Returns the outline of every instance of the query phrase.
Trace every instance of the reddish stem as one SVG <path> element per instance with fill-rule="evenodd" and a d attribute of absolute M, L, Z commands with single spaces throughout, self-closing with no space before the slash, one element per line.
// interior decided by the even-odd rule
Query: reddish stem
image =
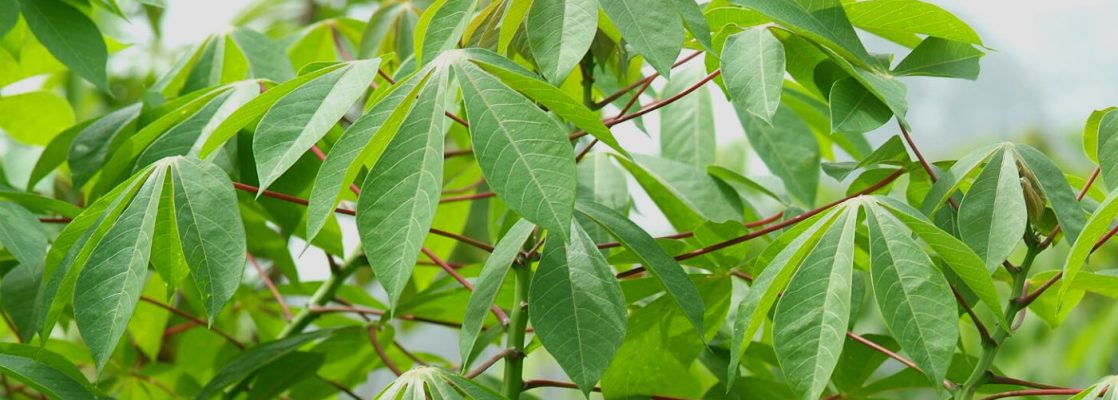
<path fill-rule="evenodd" d="M 245 253 L 249 262 L 257 272 L 265 284 L 280 307 L 286 320 L 290 321 L 293 316 L 283 297 L 276 286 L 267 273 L 259 264 L 257 260 L 249 253 Z"/>

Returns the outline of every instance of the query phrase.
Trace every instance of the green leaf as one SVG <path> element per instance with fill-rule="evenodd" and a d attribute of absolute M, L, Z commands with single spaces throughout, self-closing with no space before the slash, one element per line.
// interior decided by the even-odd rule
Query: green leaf
<path fill-rule="evenodd" d="M 914 34 L 920 34 L 982 46 L 981 38 L 967 24 L 949 12 L 933 4 L 917 0 L 866 0 L 868 1 L 848 2 L 843 4 L 850 22 L 862 29 L 889 39 L 906 38 L 898 42 L 909 47 L 916 46 L 920 39 Z"/>
<path fill-rule="evenodd" d="M 698 167 L 706 167 L 714 162 L 716 144 L 713 109 L 711 95 L 707 87 L 703 86 L 660 110 L 660 152 L 662 157 Z M 661 97 L 665 98 L 681 92 L 704 77 L 700 67 L 685 69 L 673 76 L 661 92 Z"/>
<path fill-rule="evenodd" d="M 98 371 L 102 371 L 125 330 L 141 294 L 146 275 L 159 200 L 166 176 L 166 169 L 158 168 L 145 182 L 129 205 L 106 233 L 103 241 L 97 243 L 77 278 L 74 297 L 74 317 L 83 338 L 92 353 Z"/>
<path fill-rule="evenodd" d="M 662 76 L 670 77 L 671 66 L 675 61 L 681 51 L 684 33 L 680 17 L 672 0 L 600 0 L 601 7 L 620 32 L 627 44 L 646 59 L 651 66 Z"/>
<path fill-rule="evenodd" d="M 928 191 L 921 206 L 921 211 L 928 216 L 934 215 L 950 197 L 954 195 L 964 181 L 975 173 L 982 162 L 986 161 L 993 153 L 1004 148 L 1004 144 L 982 146 L 958 159 L 949 170 L 937 172 L 938 179 Z"/>
<path fill-rule="evenodd" d="M 907 149 L 900 136 L 892 136 L 884 143 L 879 147 L 856 163 L 852 162 L 825 163 L 822 165 L 823 171 L 833 178 L 840 181 L 845 179 L 856 170 L 861 169 L 868 169 L 875 166 L 890 165 L 905 166 L 911 161 L 908 154 Z"/>
<path fill-rule="evenodd" d="M 0 347 L 0 370 L 3 374 L 27 385 L 36 391 L 54 399 L 95 399 L 100 398 L 93 393 L 91 387 L 81 372 L 62 356 L 37 346 L 8 343 L 2 343 Z"/>
<path fill-rule="evenodd" d="M 540 263 L 531 283 L 528 303 L 530 320 L 540 341 L 572 380 L 587 395 L 605 371 L 624 338 L 626 326 L 626 309 L 621 290 L 608 264 L 592 241 L 577 223 L 572 223 L 569 229 L 570 238 L 557 235 L 561 231 L 552 231 L 548 236 Z"/>
<path fill-rule="evenodd" d="M 8 31 L 16 25 L 19 20 L 20 12 L 20 5 L 18 0 L 0 0 L 0 36 L 4 36 Z"/>
<path fill-rule="evenodd" d="M 332 335 L 336 330 L 324 329 L 301 334 L 266 343 L 247 349 L 228 362 L 201 390 L 195 399 L 202 400 L 212 398 L 218 395 L 227 387 L 248 377 L 261 368 L 295 351 L 305 344 Z"/>
<path fill-rule="evenodd" d="M 498 41 L 497 52 L 503 56 L 507 56 L 509 47 L 512 43 L 523 22 L 530 10 L 533 0 L 508 0 L 505 8 L 498 34 Z"/>
<path fill-rule="evenodd" d="M 252 77 L 280 82 L 288 80 L 294 77 L 295 73 L 281 46 L 275 41 L 263 34 L 244 27 L 236 27 L 229 35 L 230 39 L 235 42 L 247 61 Z"/>
<path fill-rule="evenodd" d="M 379 59 L 352 62 L 313 80 L 286 95 L 268 110 L 260 121 L 253 139 L 253 151 L 262 191 L 277 179 L 332 128 L 363 94 L 376 76 L 379 65 Z"/>
<path fill-rule="evenodd" d="M 67 159 L 70 147 L 75 138 L 87 127 L 97 120 L 91 120 L 72 126 L 55 136 L 46 146 L 43 150 L 31 171 L 28 179 L 27 190 L 34 190 L 35 186 L 44 178 L 64 163 Z"/>
<path fill-rule="evenodd" d="M 74 139 L 69 148 L 67 158 L 71 171 L 71 177 L 75 187 L 81 187 L 99 170 L 110 153 L 111 145 L 127 135 L 140 115 L 140 103 L 113 112 L 99 119 L 80 131 Z"/>
<path fill-rule="evenodd" d="M 30 29 L 51 54 L 74 72 L 111 96 L 106 69 L 108 50 L 100 32 L 92 20 L 76 8 L 60 0 L 20 0 L 22 14 Z"/>
<path fill-rule="evenodd" d="M 388 294 L 389 310 L 394 310 L 409 279 L 424 240 L 433 222 L 441 191 L 443 178 L 443 151 L 448 71 L 439 71 L 421 91 L 414 107 L 367 176 L 357 203 L 357 225 L 365 253 L 378 255 L 369 261 L 377 278 Z"/>
<path fill-rule="evenodd" d="M 368 58 L 378 56 L 381 48 L 390 35 L 390 31 L 395 28 L 398 21 L 406 16 L 410 11 L 408 4 L 402 3 L 390 3 L 381 5 L 373 13 L 365 27 L 361 37 L 358 53 L 358 58 Z"/>
<path fill-rule="evenodd" d="M 456 47 L 459 40 L 465 31 L 476 4 L 476 0 L 437 0 L 426 9 L 420 17 L 414 32 L 414 50 L 416 65 L 421 66 L 433 60 L 441 53 Z"/>
<path fill-rule="evenodd" d="M 740 197 L 731 188 L 707 174 L 704 169 L 673 161 L 650 156 L 634 155 L 632 160 L 619 157 L 615 157 L 641 185 L 675 228 L 680 231 L 688 231 L 706 222 L 742 221 Z"/>
<path fill-rule="evenodd" d="M 0 109 L 5 110 L 0 115 L 0 129 L 11 138 L 22 143 L 32 145 L 46 145 L 57 135 L 74 124 L 74 112 L 69 103 L 63 98 L 46 91 L 34 91 L 8 96 L 0 97 Z"/>
<path fill-rule="evenodd" d="M 307 240 L 314 239 L 333 215 L 344 191 L 351 190 L 347 186 L 353 182 L 367 161 L 380 156 L 386 146 L 395 136 L 402 123 L 411 111 L 417 95 L 427 78 L 409 77 L 400 81 L 366 113 L 349 126 L 330 150 L 319 169 L 314 182 L 307 209 Z"/>
<path fill-rule="evenodd" d="M 831 132 L 864 133 L 878 128 L 885 124 L 893 115 L 889 107 L 868 90 L 857 80 L 853 78 L 844 78 L 834 83 L 829 93 Z"/>
<path fill-rule="evenodd" d="M 471 63 L 459 62 L 455 67 L 464 98 L 475 155 L 488 184 L 509 207 L 527 219 L 561 236 L 567 236 L 573 210 L 576 172 L 572 148 L 562 128 L 527 99 L 508 88 L 494 77 Z"/>
<path fill-rule="evenodd" d="M 621 243 L 632 251 L 656 278 L 662 283 L 668 294 L 680 308 L 698 332 L 703 332 L 703 302 L 697 290 L 688 278 L 688 274 L 647 232 L 624 216 L 603 205 L 591 202 L 580 201 L 576 203 L 576 209 L 584 215 L 588 216 L 604 228 Z"/>
<path fill-rule="evenodd" d="M 790 385 L 805 399 L 818 399 L 825 388 L 837 363 L 843 346 L 851 310 L 852 273 L 854 262 L 854 244 L 858 207 L 848 207 L 838 221 L 827 230 L 793 276 L 777 305 L 773 322 L 773 346 L 783 372 Z"/>
<path fill-rule="evenodd" d="M 526 23 L 527 44 L 538 68 L 543 76 L 553 83 L 560 83 L 578 63 L 589 49 L 597 31 L 598 19 L 598 0 L 534 0 L 528 13 Z"/>
<path fill-rule="evenodd" d="M 983 259 L 988 268 L 995 268 L 1006 259 L 1021 240 L 1026 230 L 1028 216 L 1021 186 L 1015 154 L 1007 149 L 994 154 L 978 176 L 961 202 L 959 212 L 959 220 L 969 222 L 959 225 L 959 237 Z"/>
<path fill-rule="evenodd" d="M 619 144 L 610 130 L 602 121 L 597 114 L 559 89 L 537 78 L 527 71 L 515 64 L 499 58 L 494 54 L 483 51 L 470 51 L 471 56 L 485 55 L 472 61 L 487 71 L 502 80 L 505 84 L 531 99 L 541 104 L 554 114 L 585 130 L 590 134 L 623 155 L 628 155 L 627 151 Z M 504 60 L 499 63 L 488 63 L 496 60 Z"/>
<path fill-rule="evenodd" d="M 1098 152 L 1100 143 L 1099 139 L 1101 131 L 1105 127 L 1107 137 L 1113 136 L 1114 132 L 1118 131 L 1118 107 L 1109 107 L 1107 108 L 1093 111 L 1090 115 L 1085 126 L 1083 136 L 1083 148 L 1087 158 L 1096 164 L 1099 164 Z M 1103 122 L 1105 118 L 1106 123 Z"/>
<path fill-rule="evenodd" d="M 712 41 L 711 33 L 712 31 L 703 12 L 703 8 L 697 2 L 689 0 L 672 0 L 680 16 L 692 35 L 703 49 L 712 54 L 716 54 Z"/>
<path fill-rule="evenodd" d="M 739 376 L 738 367 L 747 349 L 770 310 L 802 261 L 815 246 L 827 230 L 836 222 L 837 212 L 831 211 L 813 217 L 798 224 L 783 234 L 767 248 L 759 259 L 765 265 L 763 270 L 757 275 L 745 297 L 740 301 L 735 315 L 727 374 L 730 379 L 735 379 Z"/>
<path fill-rule="evenodd" d="M 875 198 L 876 203 L 869 208 L 870 212 L 880 214 L 879 205 L 883 207 L 929 245 L 955 273 L 959 278 L 982 302 L 996 316 L 1003 316 L 1002 303 L 990 274 L 983 260 L 960 240 L 939 228 L 918 211 L 898 200 L 882 196 Z"/>
<path fill-rule="evenodd" d="M 235 111 L 218 126 L 205 141 L 199 152 L 199 157 L 204 159 L 208 157 L 216 150 L 222 146 L 239 131 L 258 119 L 275 104 L 293 91 L 302 87 L 309 82 L 346 66 L 348 64 L 334 64 L 299 76 L 293 79 L 271 88 Z"/>
<path fill-rule="evenodd" d="M 43 231 L 37 218 L 24 208 L 14 203 L 8 202 L 0 202 L 0 221 L 4 221 L 0 226 L 0 245 L 13 255 L 19 263 L 37 268 L 43 264 L 47 248 L 47 238 Z"/>
<path fill-rule="evenodd" d="M 211 323 L 239 286 L 245 265 L 246 239 L 232 183 L 224 171 L 212 163 L 184 157 L 170 159 L 174 189 L 174 201 L 176 222 L 183 252 Z"/>
<path fill-rule="evenodd" d="M 721 69 L 727 92 L 739 114 L 745 113 L 759 117 L 762 121 L 771 122 L 778 109 L 785 72 L 785 52 L 783 44 L 778 40 L 765 28 L 754 28 L 733 35 L 726 39 L 721 56 Z"/>
<path fill-rule="evenodd" d="M 508 271 L 524 244 L 535 228 L 533 224 L 522 219 L 517 221 L 497 243 L 493 251 L 486 260 L 475 284 L 474 290 L 469 299 L 459 335 L 459 350 L 461 357 L 463 370 L 467 370 L 472 356 L 472 352 L 477 342 L 486 316 L 493 304 Z"/>
<path fill-rule="evenodd" d="M 285 390 L 298 383 L 314 376 L 322 365 L 326 356 L 322 353 L 312 352 L 294 352 L 284 356 L 261 368 L 248 395 L 248 400 L 259 400 L 280 398 Z"/>
<path fill-rule="evenodd" d="M 789 29 L 796 33 L 821 44 L 838 53 L 844 58 L 862 67 L 876 65 L 876 61 L 872 58 L 863 46 L 848 19 L 839 0 L 829 0 L 805 2 L 793 0 L 733 0 L 733 2 L 747 8 L 752 9 L 784 25 Z"/>
<path fill-rule="evenodd" d="M 1076 277 L 1094 250 L 1096 242 L 1109 231 L 1111 222 L 1118 216 L 1118 188 L 1107 194 L 1106 199 L 1099 205 L 1088 219 L 1081 233 L 1072 245 L 1063 268 L 1063 282 L 1075 282 Z M 1065 285 L 1060 288 L 1059 295 L 1061 305 L 1069 298 L 1069 285 Z"/>
<path fill-rule="evenodd" d="M 604 153 L 591 153 L 577 166 L 578 180 L 577 200 L 590 201 L 604 205 L 616 211 L 624 213 L 629 209 L 630 197 L 623 171 L 611 162 L 609 156 Z"/>
<path fill-rule="evenodd" d="M 19 339 L 23 342 L 29 341 L 35 335 L 34 316 L 34 304 L 38 290 L 42 283 L 42 264 L 20 264 L 4 275 L 0 285 L 0 303 L 8 314 L 17 331 Z"/>
<path fill-rule="evenodd" d="M 1097 159 L 1103 181 L 1110 188 L 1118 188 L 1118 112 L 1109 112 L 1101 117 L 1097 134 Z"/>
<path fill-rule="evenodd" d="M 404 373 L 383 389 L 373 398 L 377 400 L 420 399 L 498 400 L 505 399 L 501 395 L 474 381 L 437 367 L 421 366 Z"/>
<path fill-rule="evenodd" d="M 967 43 L 933 37 L 929 37 L 921 41 L 919 45 L 894 68 L 893 73 L 900 76 L 928 76 L 954 78 L 973 80 L 977 78 L 980 70 L 979 59 L 985 54 Z"/>
<path fill-rule="evenodd" d="M 1070 242 L 1074 242 L 1078 237 L 1086 222 L 1086 217 L 1075 192 L 1060 169 L 1047 157 L 1036 149 L 1027 145 L 1019 144 L 1014 147 L 1017 155 L 1040 184 L 1040 189 L 1045 197 L 1051 204 L 1060 226 L 1061 230 Z"/>
<path fill-rule="evenodd" d="M 791 196 L 807 205 L 814 205 L 819 181 L 821 156 L 819 146 L 809 126 L 787 107 L 780 107 L 772 120 L 771 125 L 760 118 L 748 114 L 738 113 L 750 143 L 770 171 L 782 180 Z"/>
<path fill-rule="evenodd" d="M 893 336 L 910 357 L 928 376 L 937 388 L 946 376 L 958 337 L 957 308 L 948 283 L 919 246 L 904 229 L 903 225 L 891 215 L 879 212 L 867 213 L 871 260 L 871 281 L 876 299 L 887 327 Z"/>

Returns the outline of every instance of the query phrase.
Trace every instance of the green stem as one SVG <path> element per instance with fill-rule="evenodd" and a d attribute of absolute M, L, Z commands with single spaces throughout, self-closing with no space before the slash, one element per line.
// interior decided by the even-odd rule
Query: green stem
<path fill-rule="evenodd" d="M 504 381 L 506 397 L 512 400 L 517 400 L 523 388 L 523 368 L 525 337 L 528 320 L 527 306 L 529 287 L 532 274 L 529 263 L 514 266 L 516 273 L 516 286 L 514 306 L 511 313 L 507 343 L 507 347 L 511 350 L 506 357 L 505 366 L 505 377 Z"/>
<path fill-rule="evenodd" d="M 1002 344 L 1012 333 L 1011 327 L 998 324 L 991 340 L 983 343 L 981 356 L 972 373 L 960 390 L 958 398 L 965 399 L 972 399 L 976 390 L 988 379 L 988 373 Z M 1020 300 L 1024 291 L 1029 270 L 1041 249 L 1034 245 L 1032 241 L 1027 241 L 1028 247 L 1026 255 L 1018 269 L 1012 273 L 1013 279 L 1011 290 L 1011 296 L 1005 311 L 1004 321 L 1011 321 L 1022 307 Z"/>
<path fill-rule="evenodd" d="M 279 337 L 284 338 L 300 333 L 310 325 L 320 314 L 312 311 L 312 307 L 317 306 L 322 306 L 333 300 L 337 291 L 351 274 L 365 263 L 358 262 L 364 257 L 356 256 L 347 260 L 341 268 L 336 272 L 331 274 L 322 284 L 309 300 L 308 306 L 303 309 L 296 315 L 292 319 L 285 329 L 280 333 Z"/>

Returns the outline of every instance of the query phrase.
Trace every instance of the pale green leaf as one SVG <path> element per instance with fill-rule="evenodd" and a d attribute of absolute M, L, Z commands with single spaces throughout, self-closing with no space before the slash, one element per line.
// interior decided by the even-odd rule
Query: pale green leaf
<path fill-rule="evenodd" d="M 691 230 L 705 222 L 741 221 L 742 217 L 740 199 L 732 189 L 707 174 L 704 169 L 673 161 L 650 156 L 634 155 L 632 160 L 619 157 L 615 157 L 641 185 L 675 228 L 681 231 Z"/>
<path fill-rule="evenodd" d="M 623 215 L 603 205 L 591 202 L 576 202 L 576 209 L 602 226 L 621 243 L 635 254 L 652 274 L 660 281 L 668 294 L 683 312 L 698 332 L 703 332 L 703 302 L 697 290 L 688 278 L 688 274 L 647 232 Z"/>
<path fill-rule="evenodd" d="M 505 398 L 485 386 L 474 381 L 437 367 L 425 366 L 420 366 L 405 372 L 394 380 L 377 394 L 373 399 L 378 400 L 409 400 L 432 399 L 481 400 L 501 400 Z"/>
<path fill-rule="evenodd" d="M 824 234 L 789 282 L 777 305 L 773 322 L 773 344 L 776 355 L 785 376 L 792 387 L 804 399 L 818 399 L 825 388 L 837 363 L 843 346 L 851 310 L 852 273 L 854 264 L 854 244 L 858 207 L 849 207 L 838 220 Z"/>
<path fill-rule="evenodd" d="M 566 236 L 573 211 L 576 173 L 573 150 L 562 128 L 527 99 L 507 87 L 494 77 L 472 63 L 462 62 L 454 65 L 464 97 L 474 151 L 481 169 L 493 191 L 513 209 L 525 218 L 561 236 Z"/>
<path fill-rule="evenodd" d="M 1100 119 L 1097 134 L 1097 159 L 1103 181 L 1109 188 L 1118 188 L 1118 112 L 1108 112 Z"/>
<path fill-rule="evenodd" d="M 463 370 L 468 369 L 473 350 L 477 342 L 486 316 L 493 304 L 510 267 L 515 260 L 525 242 L 536 227 L 522 218 L 514 224 L 497 243 L 493 251 L 488 257 L 475 283 L 474 290 L 469 299 L 459 335 L 459 350 L 461 357 Z M 526 265 L 518 268 L 527 268 Z"/>
<path fill-rule="evenodd" d="M 864 133 L 878 128 L 888 121 L 893 115 L 892 111 L 859 82 L 852 78 L 844 78 L 834 83 L 829 92 L 831 132 Z"/>
<path fill-rule="evenodd" d="M 600 0 L 601 6 L 605 13 L 621 33 L 626 43 L 646 59 L 651 66 L 664 77 L 669 77 L 671 68 L 681 50 L 684 37 L 684 32 L 681 19 L 672 0 Z"/>
<path fill-rule="evenodd" d="M 913 34 L 920 34 L 978 45 L 982 45 L 981 39 L 967 24 L 949 12 L 933 4 L 917 0 L 867 0 L 869 1 L 844 2 L 844 7 L 851 23 L 860 28 L 885 37 L 906 37 L 919 39 Z M 915 46 L 917 42 L 909 41 L 900 44 Z"/>
<path fill-rule="evenodd" d="M 716 142 L 713 109 L 711 95 L 707 87 L 703 86 L 688 95 L 661 109 L 660 114 L 660 153 L 662 157 L 698 167 L 705 167 L 714 163 Z M 703 78 L 703 71 L 699 68 L 687 68 L 674 75 L 660 93 L 662 98 L 677 94 Z"/>
<path fill-rule="evenodd" d="M 166 176 L 166 169 L 158 168 L 148 178 L 119 218 L 114 221 L 102 240 L 97 242 L 77 277 L 74 296 L 74 317 L 84 340 L 93 355 L 98 372 L 103 370 L 125 330 L 141 294 L 146 275 L 159 200 Z"/>
<path fill-rule="evenodd" d="M 176 223 L 179 233 L 183 252 L 195 283 L 201 295 L 207 314 L 212 321 L 238 288 L 245 264 L 246 245 L 245 233 L 232 183 L 224 171 L 212 163 L 184 157 L 178 157 L 171 160 L 175 194 L 174 199 Z"/>
<path fill-rule="evenodd" d="M 426 9 L 420 17 L 415 29 L 414 50 L 416 65 L 421 66 L 433 60 L 441 53 L 456 47 L 459 40 L 465 31 L 476 4 L 476 0 L 437 0 Z"/>
<path fill-rule="evenodd" d="M 258 126 L 253 139 L 253 150 L 261 191 L 273 183 L 336 124 L 363 94 L 376 76 L 379 65 L 379 59 L 356 61 L 315 79 L 286 95 L 265 113 Z"/>
<path fill-rule="evenodd" d="M 878 212 L 867 213 L 871 260 L 871 281 L 876 299 L 886 326 L 912 360 L 925 372 L 937 388 L 945 377 L 952 358 L 959 333 L 958 326 L 957 307 L 947 282 L 928 257 L 905 229 L 903 225 L 891 215 Z"/>
<path fill-rule="evenodd" d="M 713 54 L 718 53 L 714 50 L 711 29 L 703 12 L 703 8 L 698 2 L 690 0 L 672 0 L 680 16 L 692 35 L 703 49 Z"/>
<path fill-rule="evenodd" d="M 986 161 L 994 152 L 1002 150 L 1005 146 L 1004 144 L 982 146 L 958 159 L 949 170 L 937 172 L 938 179 L 928 191 L 920 208 L 923 213 L 928 216 L 934 215 L 960 187 L 964 181 L 975 174 L 982 162 Z"/>
<path fill-rule="evenodd" d="M 1096 242 L 1110 229 L 1110 225 L 1118 214 L 1118 189 L 1114 189 L 1099 205 L 1088 219 L 1081 233 L 1072 245 L 1063 268 L 1063 281 L 1068 282 L 1075 282 L 1076 277 L 1094 250 Z M 1069 297 L 1069 286 L 1065 285 L 1058 291 L 1061 304 Z"/>
<path fill-rule="evenodd" d="M 812 205 L 815 201 L 819 183 L 821 155 L 819 145 L 809 126 L 787 107 L 779 107 L 773 119 L 771 125 L 758 117 L 743 113 L 738 113 L 750 143 L 769 170 L 783 181 L 791 196 L 806 205 Z"/>
<path fill-rule="evenodd" d="M 100 31 L 91 19 L 69 3 L 59 0 L 20 0 L 22 14 L 30 29 L 51 54 L 74 72 L 106 93 L 110 93 L 106 69 L 108 50 Z"/>
<path fill-rule="evenodd" d="M 900 76 L 929 76 L 975 80 L 978 76 L 980 68 L 979 59 L 985 54 L 967 43 L 932 37 L 925 39 L 907 56 L 894 68 L 893 73 Z"/>
<path fill-rule="evenodd" d="M 560 83 L 578 63 L 589 49 L 597 30 L 598 20 L 598 0 L 533 0 L 526 21 L 526 33 L 528 46 L 541 74 L 552 83 Z"/>
<path fill-rule="evenodd" d="M 968 222 L 959 225 L 959 237 L 983 259 L 988 268 L 995 268 L 1006 259 L 1021 240 L 1026 230 L 1028 215 L 1018 171 L 1015 153 L 1004 149 L 992 157 L 974 181 L 959 207 L 959 220 Z"/>
<path fill-rule="evenodd" d="M 508 48 L 513 41 L 523 22 L 530 10 L 533 0 L 508 0 L 505 8 L 498 34 L 498 42 L 497 51 L 500 55 L 504 56 L 508 55 Z"/>
<path fill-rule="evenodd" d="M 560 231 L 552 231 L 549 235 L 537 270 L 531 283 L 528 304 L 529 318 L 541 343 L 582 391 L 588 393 L 604 373 L 625 336 L 626 322 L 625 302 L 618 284 L 608 264 L 592 241 L 578 224 L 571 222 L 569 239 L 559 236 Z"/>
<path fill-rule="evenodd" d="M 612 163 L 608 155 L 603 153 L 592 153 L 582 160 L 577 166 L 578 180 L 577 200 L 590 201 L 604 205 L 616 211 L 624 213 L 629 209 L 630 198 L 624 173 L 621 169 Z"/>
<path fill-rule="evenodd" d="M 765 28 L 754 28 L 728 37 L 722 49 L 721 60 L 722 74 L 728 95 L 739 113 L 745 113 L 756 116 L 766 122 L 771 122 L 778 109 L 785 72 L 785 47 Z"/>
<path fill-rule="evenodd" d="M 408 281 L 421 247 L 434 219 L 443 181 L 443 149 L 445 124 L 447 120 L 444 115 L 447 92 L 448 71 L 439 71 L 420 92 L 414 107 L 367 176 L 361 187 L 362 194 L 357 203 L 357 225 L 365 253 L 378 255 L 369 260 L 377 278 L 388 294 L 389 309 L 395 309 Z"/>
<path fill-rule="evenodd" d="M 361 37 L 358 57 L 362 58 L 366 58 L 378 56 L 382 46 L 390 35 L 390 31 L 396 27 L 397 21 L 404 17 L 410 10 L 408 3 L 390 3 L 388 4 L 381 4 L 372 15 L 366 25 Z"/>
<path fill-rule="evenodd" d="M 0 97 L 0 109 L 5 110 L 0 115 L 0 130 L 16 141 L 31 145 L 46 145 L 57 135 L 74 124 L 74 112 L 66 99 L 46 91 L 34 91 L 7 96 Z"/>
<path fill-rule="evenodd" d="M 758 12 L 784 25 L 794 32 L 824 45 L 837 52 L 844 58 L 862 67 L 866 67 L 877 64 L 863 46 L 847 17 L 839 0 L 828 0 L 804 2 L 793 0 L 731 0 L 735 3 Z"/>
<path fill-rule="evenodd" d="M 1099 163 L 1098 155 L 1100 131 L 1104 128 L 1104 117 L 1106 122 L 1105 127 L 1108 136 L 1112 136 L 1114 131 L 1118 131 L 1118 107 L 1110 107 L 1093 111 L 1090 115 L 1086 123 L 1083 134 L 1083 149 L 1088 159 L 1097 164 Z"/>
<path fill-rule="evenodd" d="M 229 38 L 234 41 L 244 56 L 250 69 L 250 73 L 252 77 L 280 82 L 288 80 L 294 77 L 295 73 L 281 46 L 275 41 L 263 34 L 244 27 L 237 27 L 229 34 Z"/>

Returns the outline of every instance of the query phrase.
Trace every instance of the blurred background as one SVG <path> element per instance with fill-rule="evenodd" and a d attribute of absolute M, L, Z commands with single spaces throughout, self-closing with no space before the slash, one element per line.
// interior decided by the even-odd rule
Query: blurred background
<path fill-rule="evenodd" d="M 1069 174 L 1085 177 L 1092 168 L 1082 153 L 1080 138 L 1084 122 L 1092 110 L 1118 105 L 1118 50 L 1114 46 L 1118 33 L 1118 0 L 1041 1 L 997 0 L 936 0 L 932 2 L 958 15 L 978 32 L 989 50 L 981 62 L 982 72 L 976 81 L 908 77 L 909 118 L 915 139 L 933 161 L 955 157 L 978 145 L 1008 140 L 1031 144 L 1054 156 Z M 205 0 L 168 0 L 156 35 L 151 22 L 139 16 L 126 21 L 103 14 L 97 24 L 121 45 L 110 58 L 110 76 L 157 77 L 170 68 L 178 57 L 211 34 L 223 32 L 235 25 L 269 27 L 274 36 L 294 31 L 301 20 L 320 20 L 314 9 L 339 10 L 358 20 L 366 21 L 377 7 L 374 1 L 345 8 L 342 0 L 322 0 L 313 8 L 303 1 Z M 1118 347 L 1118 310 L 1106 303 L 1088 300 L 1055 331 L 1031 317 L 1018 335 L 1032 340 L 1011 341 L 998 362 L 1007 375 L 1040 381 L 1083 386 L 1106 374 L 1118 372 Z M 404 346 L 457 359 L 456 333 L 447 329 L 409 326 L 410 333 L 398 335 Z M 7 181 L 20 188 L 42 148 L 22 145 L 0 136 L 0 158 Z M 630 122 L 613 129 L 621 142 L 635 152 L 657 153 L 656 131 L 659 124 L 655 113 L 643 120 L 651 135 L 646 135 Z M 745 137 L 733 110 L 717 90 L 712 90 L 719 144 L 741 143 Z M 653 233 L 667 233 L 671 228 L 649 199 L 637 197 L 634 218 Z M 319 253 L 309 252 L 297 260 L 304 280 L 319 280 L 329 271 Z M 4 87 L 3 96 L 41 88 L 44 78 L 32 78 Z M 867 35 L 866 43 L 871 52 L 895 52 L 902 48 Z M 361 392 L 369 395 L 392 378 L 386 373 L 376 373 Z M 876 145 L 897 132 L 893 123 L 867 135 Z M 529 375 L 563 379 L 557 370 L 529 364 Z M 74 110 L 78 122 L 103 112 L 97 103 Z M 357 236 L 351 221 L 343 221 L 347 247 L 357 248 Z M 762 163 L 746 158 L 751 175 L 765 175 Z M 570 391 L 536 391 L 542 397 L 579 395 Z M 1089 330 L 1076 329 L 1087 321 L 1100 318 L 1108 321 Z M 1107 260 L 1117 259 L 1113 245 L 1095 257 Z M 1060 259 L 1042 259 L 1042 269 L 1059 268 Z M 292 253 L 299 257 L 304 244 L 291 243 Z M 837 188 L 840 184 L 824 177 L 824 185 Z M 290 26 L 276 28 L 275 20 L 287 21 Z M 833 198 L 833 191 L 821 194 L 820 198 Z M 1024 349 L 1022 342 L 1040 343 Z"/>

